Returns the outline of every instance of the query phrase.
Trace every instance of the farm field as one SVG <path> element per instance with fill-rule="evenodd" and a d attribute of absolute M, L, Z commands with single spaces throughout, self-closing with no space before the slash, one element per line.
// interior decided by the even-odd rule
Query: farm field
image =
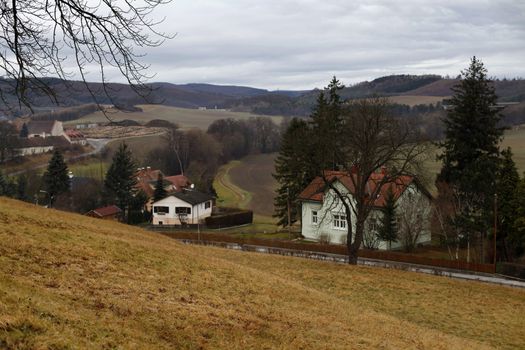
<path fill-rule="evenodd" d="M 394 270 L 357 266 L 351 266 L 286 257 L 232 251 L 223 249 L 183 245 L 167 237 L 133 227 L 78 215 L 41 208 L 26 203 L 0 198 L 0 310 L 0 344 L 4 349 L 67 348 L 90 349 L 96 348 L 219 349 L 272 348 L 374 349 L 381 348 L 409 349 L 505 349 L 520 348 L 525 342 L 522 316 L 525 312 L 525 290 Z"/>
<path fill-rule="evenodd" d="M 244 120 L 259 116 L 250 113 L 222 111 L 220 110 L 203 110 L 179 108 L 161 105 L 138 105 L 137 107 L 143 108 L 143 112 L 131 112 L 113 111 L 108 114 L 111 119 L 117 121 L 128 119 L 137 121 L 143 123 L 156 119 L 163 119 L 178 124 L 182 129 L 198 128 L 206 130 L 211 123 L 218 119 L 232 118 L 237 119 L 244 119 Z M 76 120 L 66 122 L 65 125 L 74 125 L 79 123 L 96 122 L 107 122 L 108 120 L 102 112 L 98 111 Z M 282 121 L 282 117 L 270 117 L 278 124 Z"/>
<path fill-rule="evenodd" d="M 435 104 L 442 101 L 448 97 L 436 96 L 402 95 L 397 96 L 390 96 L 388 97 L 390 101 L 395 103 L 407 105 L 412 107 L 416 105 L 420 105 L 422 104 L 426 105 L 431 104 Z"/>
<path fill-rule="evenodd" d="M 239 160 L 232 161 L 221 167 L 214 183 L 214 187 L 218 195 L 218 204 L 222 206 L 228 206 L 244 208 L 253 210 L 256 217 L 256 222 L 261 223 L 274 224 L 275 220 L 271 217 L 274 211 L 273 204 L 273 200 L 277 183 L 272 176 L 274 169 L 274 161 L 277 154 L 265 154 L 251 155 Z"/>

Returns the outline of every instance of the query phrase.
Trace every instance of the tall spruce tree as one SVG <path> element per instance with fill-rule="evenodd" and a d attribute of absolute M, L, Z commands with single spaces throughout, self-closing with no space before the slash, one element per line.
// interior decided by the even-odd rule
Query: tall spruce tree
<path fill-rule="evenodd" d="M 345 87 L 334 77 L 326 88 L 327 97 L 323 91 L 319 94 L 315 108 L 312 114 L 310 123 L 311 127 L 315 131 L 311 136 L 310 144 L 315 152 L 314 158 L 311 160 L 318 166 L 318 172 L 337 169 L 339 156 L 338 154 L 341 150 L 338 134 L 340 133 L 342 120 L 341 111 L 343 102 L 338 92 Z"/>
<path fill-rule="evenodd" d="M 312 149 L 308 144 L 310 133 L 308 123 L 300 119 L 294 118 L 282 136 L 280 152 L 275 161 L 275 172 L 274 177 L 278 183 L 277 195 L 274 200 L 275 213 L 274 217 L 278 218 L 278 224 L 283 227 L 288 225 L 288 208 L 290 205 L 290 218 L 291 224 L 295 223 L 299 218 L 300 214 L 299 206 L 297 202 L 297 198 L 300 193 L 309 183 L 315 176 L 315 169 L 313 166 L 311 153 Z"/>
<path fill-rule="evenodd" d="M 483 253 L 485 249 L 483 243 L 487 234 L 490 230 L 493 206 L 493 200 L 496 189 L 496 181 L 499 165 L 499 144 L 502 138 L 504 129 L 498 125 L 501 119 L 500 113 L 494 107 L 497 101 L 495 90 L 487 76 L 487 71 L 482 62 L 473 56 L 469 68 L 463 71 L 461 80 L 453 89 L 453 96 L 444 122 L 445 128 L 445 140 L 440 144 L 444 151 L 439 158 L 444 163 L 437 181 L 443 181 L 453 186 L 461 198 L 460 216 L 456 218 L 455 222 L 469 239 L 477 237 L 480 244 L 480 259 L 483 260 Z"/>
<path fill-rule="evenodd" d="M 29 201 L 29 198 L 27 192 L 27 188 L 28 184 L 27 177 L 24 175 L 20 175 L 17 180 L 16 191 L 16 198 L 23 201 Z"/>
<path fill-rule="evenodd" d="M 517 203 L 516 218 L 514 222 L 513 228 L 508 237 L 508 241 L 510 250 L 513 257 L 519 257 L 525 254 L 525 173 L 522 178 L 519 182 L 518 186 L 516 190 L 517 194 Z"/>
<path fill-rule="evenodd" d="M 380 240 L 388 242 L 390 250 L 392 242 L 397 242 L 397 225 L 396 210 L 397 206 L 393 192 L 389 190 L 385 199 L 385 205 L 382 211 L 383 214 L 377 236 Z"/>
<path fill-rule="evenodd" d="M 22 138 L 27 138 L 29 133 L 28 128 L 26 123 L 23 123 L 19 136 Z"/>
<path fill-rule="evenodd" d="M 167 192 L 165 189 L 163 174 L 159 173 L 158 176 L 155 186 L 154 192 L 153 199 L 155 202 L 160 200 L 166 197 L 167 196 Z"/>
<path fill-rule="evenodd" d="M 514 230 L 514 224 L 517 219 L 517 214 L 519 203 L 518 193 L 517 190 L 520 180 L 519 174 L 517 170 L 515 162 L 513 161 L 511 148 L 502 151 L 502 158 L 498 176 L 497 187 L 497 201 L 498 225 L 496 239 L 497 237 L 497 260 L 510 260 L 512 252 L 507 251 L 506 247 L 509 246 L 508 241 Z"/>
<path fill-rule="evenodd" d="M 115 204 L 119 207 L 126 213 L 129 209 L 129 205 L 135 193 L 135 188 L 137 181 L 135 176 L 136 170 L 136 166 L 133 160 L 131 151 L 129 149 L 126 143 L 122 142 L 119 147 L 112 160 L 112 163 L 106 174 L 104 185 L 105 198 L 108 203 Z M 126 214 L 126 220 L 128 217 Z"/>
<path fill-rule="evenodd" d="M 53 155 L 48 164 L 47 169 L 43 176 L 45 190 L 49 205 L 52 206 L 54 203 L 58 195 L 69 191 L 70 187 L 70 179 L 68 175 L 69 171 L 62 154 L 58 149 L 53 152 Z"/>

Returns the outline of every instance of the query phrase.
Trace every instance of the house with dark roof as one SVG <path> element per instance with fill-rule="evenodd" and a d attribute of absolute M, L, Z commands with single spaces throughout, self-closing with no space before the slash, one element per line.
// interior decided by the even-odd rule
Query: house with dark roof
<path fill-rule="evenodd" d="M 353 197 L 356 191 L 350 173 L 338 171 L 326 171 L 324 177 L 317 177 L 300 193 L 299 198 L 301 205 L 301 232 L 306 239 L 317 241 L 324 239 L 334 243 L 345 243 L 347 238 L 347 218 L 344 205 L 340 201 L 335 192 L 327 183 L 338 190 L 348 200 L 351 208 L 355 202 Z M 423 244 L 430 243 L 431 238 L 430 231 L 430 212 L 432 196 L 414 176 L 400 176 L 390 182 L 383 184 L 386 174 L 384 169 L 372 174 L 367 184 L 368 193 L 377 193 L 376 198 L 370 198 L 372 209 L 365 224 L 364 241 L 365 246 L 383 250 L 400 248 L 403 243 L 400 239 L 396 242 L 386 242 L 379 239 L 377 234 L 380 227 L 387 196 L 392 195 L 396 203 L 398 212 L 411 210 L 414 208 L 414 220 L 419 220 L 422 224 L 416 238 L 417 244 Z M 351 222 L 355 233 L 356 214 L 352 213 Z M 382 186 L 377 192 L 377 186 Z"/>
<path fill-rule="evenodd" d="M 117 221 L 119 220 L 122 213 L 122 210 L 118 207 L 114 205 L 103 207 L 92 210 L 84 215 L 100 219 Z"/>
<path fill-rule="evenodd" d="M 179 192 L 175 192 L 163 199 L 153 203 L 153 225 L 182 225 L 203 223 L 206 218 L 212 215 L 213 205 L 213 196 L 191 189 L 186 189 Z"/>
<path fill-rule="evenodd" d="M 17 144 L 17 155 L 22 156 L 34 155 L 49 152 L 56 148 L 66 148 L 71 146 L 70 142 L 63 136 L 48 136 L 44 138 L 39 137 L 27 138 L 22 138 L 18 139 Z"/>
<path fill-rule="evenodd" d="M 49 120 L 35 121 L 31 120 L 27 125 L 28 130 L 28 134 L 27 138 L 34 138 L 39 137 L 43 138 L 50 137 L 59 137 L 65 135 L 63 127 L 62 122 L 55 120 Z"/>

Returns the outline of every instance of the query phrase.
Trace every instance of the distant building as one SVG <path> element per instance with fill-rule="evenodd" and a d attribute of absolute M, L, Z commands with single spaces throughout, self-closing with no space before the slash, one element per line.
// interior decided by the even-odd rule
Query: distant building
<path fill-rule="evenodd" d="M 58 137 L 65 135 L 63 127 L 62 122 L 54 120 L 52 121 L 30 121 L 27 125 L 28 130 L 28 134 L 27 138 L 34 138 L 39 137 L 44 138 L 54 136 Z"/>
<path fill-rule="evenodd" d="M 159 174 L 163 176 L 164 183 L 163 181 L 164 188 L 168 194 L 179 192 L 190 187 L 192 184 L 190 180 L 184 175 L 178 175 L 165 177 L 163 173 L 159 170 L 154 170 L 149 167 L 138 168 L 136 175 L 137 183 L 136 188 L 143 191 L 149 199 L 146 205 L 146 210 L 152 211 L 153 197 Z"/>
<path fill-rule="evenodd" d="M 72 144 L 78 144 L 84 146 L 88 143 L 84 135 L 80 132 L 75 130 L 69 129 L 65 131 L 66 138 L 67 137 L 71 143 Z"/>
<path fill-rule="evenodd" d="M 63 136 L 48 136 L 44 138 L 40 137 L 26 138 L 20 138 L 18 141 L 18 146 L 16 150 L 18 156 L 27 156 L 39 154 L 49 152 L 57 148 L 67 148 L 72 144 Z"/>

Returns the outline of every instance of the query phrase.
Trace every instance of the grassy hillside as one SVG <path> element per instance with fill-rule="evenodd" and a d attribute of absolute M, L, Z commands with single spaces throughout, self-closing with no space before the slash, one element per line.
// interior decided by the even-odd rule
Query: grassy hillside
<path fill-rule="evenodd" d="M 128 119 L 137 121 L 143 123 L 156 119 L 162 119 L 179 124 L 183 128 L 200 128 L 206 130 L 211 123 L 215 120 L 228 118 L 241 119 L 246 119 L 258 116 L 250 113 L 221 111 L 219 110 L 205 110 L 189 109 L 160 105 L 138 105 L 144 112 L 129 112 L 115 111 L 107 115 L 112 119 L 116 121 Z M 87 122 L 108 122 L 107 118 L 99 111 L 93 113 L 76 120 L 65 123 L 71 125 Z M 280 123 L 282 117 L 271 117 L 276 123 Z"/>
<path fill-rule="evenodd" d="M 391 270 L 348 266 L 290 258 L 229 251 L 211 248 L 184 246 L 166 237 L 118 224 L 45 209 L 7 199 L 0 200 L 0 348 L 33 349 L 98 349 L 161 348 L 172 349 L 323 348 L 328 349 L 425 348 L 448 349 L 519 348 L 525 341 L 522 316 L 525 311 L 525 291 L 509 288 Z"/>

